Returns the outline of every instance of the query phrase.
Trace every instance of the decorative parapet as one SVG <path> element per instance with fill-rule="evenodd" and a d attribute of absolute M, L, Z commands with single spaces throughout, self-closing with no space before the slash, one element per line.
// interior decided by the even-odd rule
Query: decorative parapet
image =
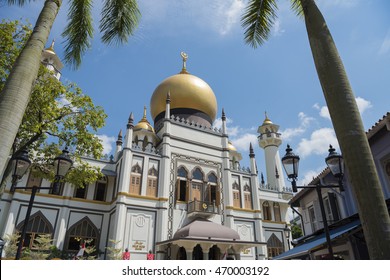
<path fill-rule="evenodd" d="M 156 148 L 149 145 L 144 149 L 140 146 L 135 143 L 132 144 L 132 149 L 133 151 L 137 151 L 151 154 L 156 155 L 160 155 L 160 151 L 156 149 Z"/>
<path fill-rule="evenodd" d="M 268 184 L 260 184 L 259 188 L 260 190 L 264 190 L 276 192 L 279 192 L 279 189 L 275 186 L 273 186 L 267 183 Z"/>
<path fill-rule="evenodd" d="M 219 135 L 223 134 L 221 128 L 218 128 L 210 126 L 203 125 L 196 122 L 187 120 L 189 119 L 181 118 L 178 116 L 171 115 L 170 120 L 173 123 L 201 131 Z M 156 131 L 158 131 L 162 128 L 163 124 L 162 122 L 156 127 Z"/>
<path fill-rule="evenodd" d="M 275 135 L 276 138 L 281 138 L 281 133 L 273 132 L 268 132 L 264 134 L 261 134 L 258 136 L 260 140 L 266 139 L 272 137 L 272 134 Z"/>
<path fill-rule="evenodd" d="M 231 170 L 234 171 L 240 172 L 243 173 L 251 174 L 251 171 L 249 167 L 243 167 L 237 166 L 239 167 L 231 166 Z"/>

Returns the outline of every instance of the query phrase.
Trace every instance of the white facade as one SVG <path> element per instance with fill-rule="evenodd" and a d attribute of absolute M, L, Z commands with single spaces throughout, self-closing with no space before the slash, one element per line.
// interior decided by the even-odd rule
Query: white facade
<path fill-rule="evenodd" d="M 82 189 L 66 183 L 59 195 L 50 194 L 50 190 L 42 190 L 36 195 L 27 232 L 33 237 L 40 233 L 51 233 L 58 249 L 75 254 L 80 239 L 92 239 L 100 253 L 99 258 L 107 258 L 105 247 L 113 246 L 111 240 L 118 242 L 117 247 L 123 249 L 128 248 L 132 259 L 145 259 L 149 250 L 154 251 L 158 259 L 219 259 L 229 256 L 236 259 L 266 259 L 285 251 L 288 247 L 284 232 L 287 220 L 288 200 L 292 197 L 291 192 L 286 190 L 277 147 L 264 146 L 266 157 L 268 182 L 260 182 L 252 148 L 250 154 L 250 168 L 244 170 L 238 167 L 241 156 L 230 143 L 226 131 L 226 117 L 222 114 L 222 129 L 213 128 L 211 124 L 215 117 L 210 113 L 217 109 L 194 99 L 183 99 L 183 93 L 191 95 L 194 90 L 202 94 L 207 90 L 194 88 L 193 77 L 183 67 L 182 73 L 171 77 L 163 82 L 169 84 L 172 77 L 184 80 L 185 88 L 172 82 L 170 90 L 166 93 L 165 104 L 156 104 L 156 89 L 151 102 L 151 111 L 155 123 L 154 128 L 146 118 L 146 110 L 140 121 L 135 124 L 133 114 L 129 118 L 124 140 L 119 133 L 115 155 L 111 160 L 99 160 L 84 158 L 87 162 L 102 169 L 105 178 Z M 0 199 L 0 236 L 15 233 L 23 225 L 30 192 L 17 190 L 12 194 L 8 185 Z M 50 187 L 50 183 L 25 175 L 17 186 L 36 184 Z M 278 147 L 281 143 L 278 127 L 271 122 L 268 126 L 273 127 Z M 278 173 L 275 178 L 275 166 Z"/>

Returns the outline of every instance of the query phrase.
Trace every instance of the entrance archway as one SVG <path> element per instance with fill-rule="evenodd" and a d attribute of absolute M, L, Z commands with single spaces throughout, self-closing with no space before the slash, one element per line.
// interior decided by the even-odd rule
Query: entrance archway
<path fill-rule="evenodd" d="M 220 248 L 216 245 L 214 245 L 214 246 L 210 248 L 209 253 L 209 260 L 220 260 L 221 258 L 221 253 Z"/>
<path fill-rule="evenodd" d="M 195 260 L 203 260 L 203 251 L 200 245 L 199 244 L 194 247 L 192 259 Z"/>

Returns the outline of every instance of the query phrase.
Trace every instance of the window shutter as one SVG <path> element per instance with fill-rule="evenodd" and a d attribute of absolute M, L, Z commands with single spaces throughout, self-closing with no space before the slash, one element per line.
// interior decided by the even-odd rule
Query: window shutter
<path fill-rule="evenodd" d="M 337 205 L 337 199 L 335 194 L 333 193 L 328 193 L 330 205 L 332 213 L 333 219 L 333 221 L 338 221 L 340 218 L 338 209 Z"/>

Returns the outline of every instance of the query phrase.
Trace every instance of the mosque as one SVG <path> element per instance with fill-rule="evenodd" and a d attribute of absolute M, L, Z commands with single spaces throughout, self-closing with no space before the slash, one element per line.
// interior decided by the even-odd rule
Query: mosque
<path fill-rule="evenodd" d="M 159 260 L 206 260 L 233 259 L 252 260 L 270 259 L 288 250 L 290 241 L 288 237 L 288 202 L 292 197 L 292 191 L 286 187 L 278 148 L 282 142 L 279 127 L 266 116 L 258 129 L 258 144 L 264 149 L 266 181 L 257 166 L 252 144 L 249 151 L 250 168 L 240 168 L 242 156 L 229 140 L 225 112 L 221 110 L 222 127 L 218 128 L 213 127 L 218 111 L 216 98 L 210 86 L 203 80 L 187 71 L 187 55 L 182 52 L 183 66 L 180 72 L 168 77 L 158 85 L 151 96 L 150 103 L 151 123 L 147 118 L 146 107 L 139 121 L 130 113 L 125 133 L 119 132 L 115 153 L 109 160 L 85 158 L 86 162 L 99 168 L 105 176 L 94 183 L 81 188 L 67 183 L 62 185 L 59 194 L 53 194 L 47 189 L 42 189 L 37 193 L 27 226 L 27 239 L 24 246 L 31 247 L 38 234 L 48 233 L 52 235 L 56 247 L 64 252 L 77 253 L 81 239 L 92 240 L 92 244 L 96 246 L 100 259 L 108 259 L 107 247 L 115 246 L 122 250 L 128 249 L 132 259 L 145 259 L 149 250 L 153 250 Z M 24 190 L 11 191 L 8 185 L 0 200 L 0 233 L 2 237 L 21 230 L 24 223 L 31 192 Z M 62 65 L 52 46 L 43 51 L 42 61 L 59 78 Z M 27 174 L 18 182 L 18 186 L 51 186 L 49 181 Z"/>

